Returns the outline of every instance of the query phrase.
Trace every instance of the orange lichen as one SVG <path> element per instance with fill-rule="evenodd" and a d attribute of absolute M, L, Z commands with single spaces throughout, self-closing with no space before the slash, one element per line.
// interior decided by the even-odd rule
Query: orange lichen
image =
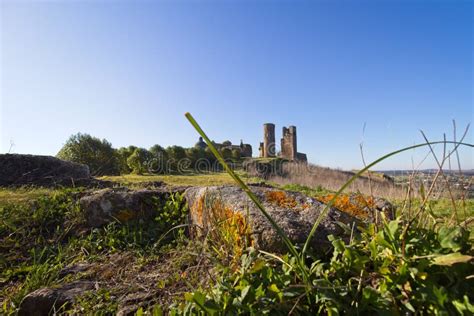
<path fill-rule="evenodd" d="M 203 225 L 207 231 L 209 242 L 213 245 L 212 247 L 223 260 L 228 260 L 231 267 L 237 267 L 241 256 L 244 250 L 248 247 L 254 244 L 251 234 L 253 233 L 245 215 L 241 211 L 235 210 L 220 199 L 215 199 L 203 196 L 194 204 L 194 211 L 195 217 L 198 223 Z"/>
<path fill-rule="evenodd" d="M 128 222 L 129 221 L 134 218 L 135 218 L 135 213 L 129 210 L 120 210 L 115 216 L 115 218 L 119 220 L 122 223 Z"/>
<path fill-rule="evenodd" d="M 368 210 L 375 208 L 375 203 L 373 197 L 365 197 L 360 194 L 349 196 L 350 195 L 341 194 L 334 200 L 333 206 L 342 211 L 357 217 L 365 219 L 369 216 Z M 318 200 L 326 204 L 330 202 L 334 198 L 334 194 L 328 194 L 328 195 L 317 197 Z"/>
<path fill-rule="evenodd" d="M 266 199 L 269 202 L 285 208 L 293 208 L 297 206 L 297 204 L 296 200 L 292 197 L 287 195 L 285 192 L 281 191 L 269 191 L 265 193 Z"/>

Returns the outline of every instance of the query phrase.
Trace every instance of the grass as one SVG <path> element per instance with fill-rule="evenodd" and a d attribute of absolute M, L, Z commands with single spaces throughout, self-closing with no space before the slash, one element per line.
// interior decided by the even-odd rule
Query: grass
<path fill-rule="evenodd" d="M 196 174 L 192 173 L 184 175 L 152 175 L 154 174 L 136 175 L 133 174 L 117 176 L 105 176 L 98 179 L 111 181 L 127 185 L 140 185 L 141 183 L 161 181 L 174 186 L 204 186 L 223 185 L 234 184 L 234 180 L 225 172 L 215 172 L 217 173 Z M 262 180 L 255 177 L 249 177 L 240 171 L 240 175 L 244 178 L 246 182 L 259 182 Z"/>
<path fill-rule="evenodd" d="M 53 194 L 56 192 L 60 192 L 60 189 L 54 189 L 34 187 L 28 187 L 24 187 L 16 188 L 0 188 L 0 207 L 9 204 L 20 204 L 24 205 L 29 203 L 34 200 L 36 200 L 41 197 Z"/>
<path fill-rule="evenodd" d="M 111 293 L 112 297 L 118 297 L 129 293 L 132 288 L 145 288 L 149 291 L 155 289 L 158 282 L 166 282 L 168 292 L 174 286 L 179 293 L 187 289 L 188 284 L 195 286 L 194 281 L 204 279 L 196 277 L 187 283 L 179 276 L 186 270 L 191 277 L 195 273 L 202 275 L 199 270 L 188 271 L 187 266 L 193 264 L 195 256 L 188 254 L 198 248 L 184 239 L 184 228 L 175 230 L 164 238 L 164 233 L 184 222 L 187 215 L 187 209 L 182 207 L 182 197 L 178 195 L 163 203 L 157 203 L 157 211 L 155 219 L 147 222 L 134 221 L 124 224 L 114 222 L 101 228 L 91 229 L 87 227 L 77 202 L 77 189 L 40 190 L 21 188 L 22 201 L 28 197 L 36 199 L 27 203 L 10 202 L 0 205 L 0 314 L 5 315 L 15 314 L 24 296 L 39 288 L 47 286 L 59 286 L 77 279 L 96 280 L 100 287 L 99 293 Z M 103 298 L 91 305 L 81 306 L 81 314 L 91 314 L 108 312 L 110 308 L 117 308 L 116 300 L 100 302 Z M 67 267 L 80 263 L 87 266 L 86 272 L 75 273 L 65 276 L 61 273 Z M 171 299 L 169 294 L 163 299 Z"/>

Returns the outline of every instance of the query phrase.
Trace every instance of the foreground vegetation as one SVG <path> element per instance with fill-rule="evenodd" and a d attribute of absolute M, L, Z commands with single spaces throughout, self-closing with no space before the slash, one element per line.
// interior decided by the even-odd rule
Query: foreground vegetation
<path fill-rule="evenodd" d="M 308 274 L 304 276 L 294 268 L 297 258 L 290 254 L 270 254 L 254 250 L 250 244 L 237 259 L 231 247 L 218 247 L 215 240 L 189 240 L 183 227 L 161 238 L 169 229 L 185 222 L 186 210 L 179 207 L 179 196 L 157 207 L 156 220 L 148 223 L 131 222 L 126 224 L 114 223 L 99 229 L 87 229 L 76 201 L 83 189 L 49 190 L 48 195 L 36 197 L 41 191 L 21 189 L 17 195 L 35 196 L 35 201 L 6 203 L 0 207 L 0 298 L 3 314 L 14 314 L 24 296 L 36 289 L 46 286 L 58 286 L 76 279 L 89 279 L 99 281 L 99 290 L 84 293 L 83 298 L 63 312 L 70 314 L 113 314 L 121 307 L 119 298 L 132 288 L 141 286 L 154 291 L 153 297 L 137 304 L 138 313 L 156 313 L 167 311 L 173 314 L 248 314 L 257 313 L 278 314 L 351 313 L 367 311 L 371 313 L 446 313 L 473 314 L 472 295 L 474 269 L 469 256 L 473 255 L 472 243 L 467 228 L 446 224 L 428 226 L 416 220 L 406 232 L 402 218 L 377 226 L 360 227 L 361 233 L 355 234 L 347 241 L 332 239 L 334 249 L 323 253 L 309 251 L 304 260 Z M 64 274 L 68 267 L 89 264 L 91 271 L 75 274 Z M 141 284 L 146 275 L 155 275 L 149 284 Z M 309 192 L 309 188 L 294 186 L 290 189 Z M 117 269 L 123 270 L 120 280 L 116 280 Z M 223 234 L 230 230 L 227 226 Z"/>

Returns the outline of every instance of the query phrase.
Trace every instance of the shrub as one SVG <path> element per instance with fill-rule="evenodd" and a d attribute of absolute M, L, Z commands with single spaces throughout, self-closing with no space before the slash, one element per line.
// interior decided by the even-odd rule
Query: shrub
<path fill-rule="evenodd" d="M 90 169 L 91 174 L 96 176 L 105 175 L 118 175 L 120 170 L 119 161 L 117 155 L 111 144 L 105 139 L 101 140 L 90 135 L 79 133 L 70 137 L 60 151 L 58 152 L 57 157 L 61 159 L 74 162 L 88 165 Z"/>

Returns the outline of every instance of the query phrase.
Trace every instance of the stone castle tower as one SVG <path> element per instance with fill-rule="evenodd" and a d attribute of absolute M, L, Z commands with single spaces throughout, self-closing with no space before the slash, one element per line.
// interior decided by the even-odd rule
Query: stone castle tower
<path fill-rule="evenodd" d="M 284 126 L 282 130 L 281 147 L 281 151 L 279 157 L 292 161 L 307 162 L 307 158 L 306 154 L 297 152 L 297 135 L 295 126 L 290 126 L 288 128 Z M 260 143 L 260 157 L 269 158 L 276 157 L 275 130 L 275 125 L 271 123 L 267 123 L 263 125 L 264 129 L 264 141 Z"/>
<path fill-rule="evenodd" d="M 289 126 L 288 128 L 284 127 L 283 127 L 282 131 L 281 148 L 281 157 L 284 158 L 291 160 L 297 160 L 297 140 L 296 127 L 294 126 Z"/>
<path fill-rule="evenodd" d="M 263 125 L 264 129 L 264 133 L 263 152 L 263 157 L 275 157 L 276 155 L 275 131 L 275 125 L 271 123 L 267 123 Z"/>

